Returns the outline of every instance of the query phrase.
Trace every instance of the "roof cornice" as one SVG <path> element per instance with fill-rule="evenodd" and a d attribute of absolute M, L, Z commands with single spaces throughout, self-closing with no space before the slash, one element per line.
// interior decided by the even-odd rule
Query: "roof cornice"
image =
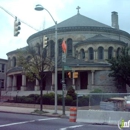
<path fill-rule="evenodd" d="M 57 29 L 58 33 L 62 32 L 66 32 L 70 31 L 68 32 L 73 31 L 95 31 L 102 32 L 113 33 L 121 35 L 124 35 L 128 37 L 129 38 L 130 38 L 130 34 L 122 30 L 120 30 L 112 28 L 103 27 L 89 26 L 73 26 L 71 27 L 61 27 Z M 29 41 L 39 36 L 40 35 L 45 35 L 55 33 L 55 29 L 54 28 L 52 29 L 46 29 L 37 33 L 36 33 L 32 35 L 27 39 L 27 43 L 29 43 Z"/>

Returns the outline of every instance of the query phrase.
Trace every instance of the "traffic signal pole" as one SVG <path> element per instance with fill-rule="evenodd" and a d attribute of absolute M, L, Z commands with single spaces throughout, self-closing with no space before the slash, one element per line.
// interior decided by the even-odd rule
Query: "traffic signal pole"
<path fill-rule="evenodd" d="M 62 99 L 63 111 L 63 115 L 65 115 L 65 90 L 66 88 L 64 76 L 64 62 L 62 60 Z"/>

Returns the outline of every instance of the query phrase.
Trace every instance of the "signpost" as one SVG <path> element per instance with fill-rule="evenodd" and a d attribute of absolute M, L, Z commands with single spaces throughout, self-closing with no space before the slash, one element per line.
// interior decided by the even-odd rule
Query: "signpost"
<path fill-rule="evenodd" d="M 66 86 L 64 78 L 64 64 L 66 61 L 66 53 L 67 47 L 64 39 L 63 38 L 62 45 L 62 52 L 63 50 L 62 57 L 62 97 L 63 111 L 63 115 L 65 115 L 65 94 Z"/>

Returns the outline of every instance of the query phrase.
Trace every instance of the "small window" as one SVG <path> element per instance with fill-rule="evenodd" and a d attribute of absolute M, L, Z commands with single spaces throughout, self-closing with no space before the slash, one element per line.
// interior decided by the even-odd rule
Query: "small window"
<path fill-rule="evenodd" d="M 72 39 L 70 38 L 68 39 L 67 40 L 67 55 L 73 56 L 72 55 Z"/>
<path fill-rule="evenodd" d="M 59 39 L 58 42 L 59 53 L 58 51 L 59 56 L 63 55 L 62 54 L 62 39 Z"/>
<path fill-rule="evenodd" d="M 104 51 L 103 47 L 99 47 L 98 50 L 98 58 L 99 60 L 103 60 L 104 56 L 102 55 L 104 55 Z"/>
<path fill-rule="evenodd" d="M 4 79 L 0 79 L 0 87 L 3 88 L 4 88 Z"/>
<path fill-rule="evenodd" d="M 0 64 L 0 72 L 4 72 L 5 70 L 4 71 L 5 67 L 5 64 Z"/>
<path fill-rule="evenodd" d="M 94 58 L 94 52 L 92 47 L 90 47 L 89 50 L 89 60 L 93 60 Z"/>
<path fill-rule="evenodd" d="M 84 49 L 81 49 L 80 52 L 80 57 L 81 59 L 85 59 L 85 54 Z"/>
<path fill-rule="evenodd" d="M 17 66 L 16 65 L 16 58 L 14 56 L 12 60 L 13 60 L 13 67 Z"/>
<path fill-rule="evenodd" d="M 121 52 L 121 49 L 119 48 L 118 47 L 116 55 L 117 57 L 118 58 Z"/>
<path fill-rule="evenodd" d="M 113 47 L 109 47 L 108 50 L 108 59 L 111 59 L 113 56 Z"/>
<path fill-rule="evenodd" d="M 54 41 L 51 40 L 50 43 L 50 57 L 54 57 L 54 52 L 55 46 L 54 47 L 55 43 L 54 45 Z"/>

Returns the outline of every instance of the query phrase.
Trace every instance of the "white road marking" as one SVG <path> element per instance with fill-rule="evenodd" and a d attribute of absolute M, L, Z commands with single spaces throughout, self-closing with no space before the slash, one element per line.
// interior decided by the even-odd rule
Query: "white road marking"
<path fill-rule="evenodd" d="M 58 119 L 60 118 L 48 118 L 46 119 L 37 119 L 37 121 L 49 120 Z"/>
<path fill-rule="evenodd" d="M 58 118 L 47 118 L 43 119 L 39 119 L 27 121 L 20 122 L 12 123 L 8 124 L 0 125 L 0 127 L 4 127 L 9 126 L 22 124 L 29 123 L 37 121 L 42 121 L 45 120 L 43 121 L 48 120 L 60 119 Z"/>
<path fill-rule="evenodd" d="M 61 130 L 67 130 L 69 128 L 73 128 L 82 127 L 84 125 L 74 125 L 76 126 L 72 126 L 61 128 L 59 129 Z"/>

